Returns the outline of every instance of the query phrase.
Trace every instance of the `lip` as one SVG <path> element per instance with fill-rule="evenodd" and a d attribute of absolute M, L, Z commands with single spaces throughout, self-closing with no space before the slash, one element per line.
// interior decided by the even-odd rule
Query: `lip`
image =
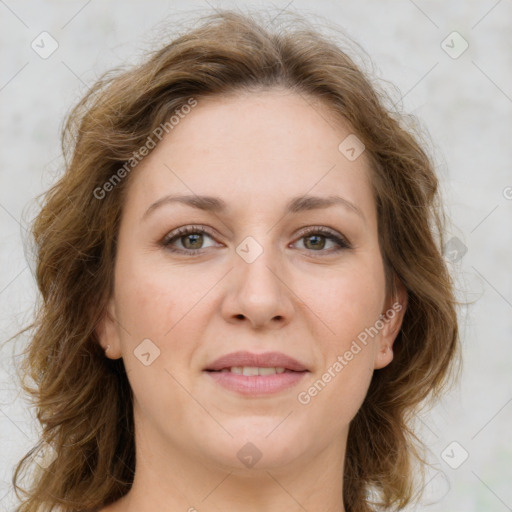
<path fill-rule="evenodd" d="M 219 371 L 225 368 L 238 367 L 281 367 L 296 372 L 302 372 L 309 371 L 307 367 L 297 360 L 283 353 L 277 352 L 253 353 L 245 351 L 238 351 L 220 357 L 206 367 L 204 371 Z"/>
<path fill-rule="evenodd" d="M 255 397 L 278 393 L 296 385 L 309 371 L 305 365 L 291 357 L 279 352 L 268 352 L 259 354 L 242 351 L 228 354 L 219 358 L 202 371 L 217 384 L 228 390 L 242 395 Z M 248 376 L 220 370 L 236 367 L 258 367 L 262 368 L 281 367 L 285 369 L 283 373 L 267 375 Z"/>

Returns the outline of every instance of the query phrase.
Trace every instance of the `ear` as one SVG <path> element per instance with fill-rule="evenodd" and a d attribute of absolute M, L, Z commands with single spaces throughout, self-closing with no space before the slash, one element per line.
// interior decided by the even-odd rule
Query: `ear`
<path fill-rule="evenodd" d="M 113 359 L 118 359 L 122 357 L 121 346 L 117 326 L 117 322 L 115 314 L 115 307 L 113 298 L 111 298 L 108 303 L 94 331 L 99 342 L 99 343 L 105 352 L 106 357 Z"/>
<path fill-rule="evenodd" d="M 393 344 L 401 328 L 408 302 L 407 290 L 398 278 L 395 280 L 396 292 L 386 300 L 385 306 L 380 318 L 382 324 L 379 323 L 379 326 L 383 325 L 378 336 L 375 356 L 374 369 L 379 369 L 388 365 L 393 360 Z"/>

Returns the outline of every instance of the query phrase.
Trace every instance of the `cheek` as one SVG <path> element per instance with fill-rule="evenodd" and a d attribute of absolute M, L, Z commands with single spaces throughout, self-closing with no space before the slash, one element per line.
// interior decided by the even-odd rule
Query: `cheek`
<path fill-rule="evenodd" d="M 194 321 L 199 310 L 194 307 L 199 297 L 205 293 L 204 287 L 191 293 L 183 272 L 177 271 L 171 274 L 168 270 L 164 273 L 161 269 L 126 257 L 116 273 L 116 312 L 122 325 L 118 330 L 121 341 L 124 364 L 139 414 L 155 424 L 157 428 L 171 420 L 179 421 L 179 412 L 191 400 L 179 383 L 186 383 L 190 357 L 194 350 L 194 343 L 183 343 L 184 339 L 197 339 L 203 328 Z"/>
<path fill-rule="evenodd" d="M 374 371 L 375 345 L 379 336 L 368 335 L 369 330 L 379 318 L 384 298 L 383 277 L 380 272 L 365 267 L 338 274 L 337 278 L 325 282 L 321 293 L 310 294 L 309 299 L 319 317 L 310 315 L 316 325 L 315 336 L 315 346 L 320 366 L 307 384 L 299 390 L 298 401 L 308 412 L 308 417 L 324 418 L 327 410 L 332 420 L 323 426 L 326 436 L 333 435 L 350 423 L 363 403 Z"/>
<path fill-rule="evenodd" d="M 174 287 L 168 286 L 155 275 L 134 273 L 117 288 L 119 313 L 127 325 L 127 329 L 135 339 L 144 338 L 154 338 L 158 340 L 164 337 L 167 332 L 174 326 L 174 317 L 177 312 L 176 308 L 181 306 L 177 300 L 177 293 Z"/>
<path fill-rule="evenodd" d="M 138 257 L 125 258 L 116 273 L 116 301 L 119 305 L 119 314 L 135 333 L 137 338 L 144 337 L 153 337 L 167 345 L 172 336 L 182 323 L 187 323 L 187 317 L 194 309 L 208 290 L 214 285 L 215 281 L 208 273 L 202 274 L 199 280 L 197 274 L 192 275 L 183 267 L 171 268 L 167 265 L 153 264 L 142 255 Z"/>
<path fill-rule="evenodd" d="M 366 260 L 362 259 L 347 267 L 335 272 L 330 271 L 322 275 L 317 275 L 312 278 L 303 275 L 298 278 L 297 285 L 298 294 L 306 305 L 313 311 L 315 315 L 308 314 L 321 327 L 316 333 L 324 339 L 330 340 L 327 344 L 337 349 L 341 349 L 361 332 L 375 323 L 382 312 L 385 296 L 384 270 L 380 261 L 373 257 Z"/>
<path fill-rule="evenodd" d="M 200 276 L 184 267 L 171 268 L 167 265 L 155 265 L 134 256 L 124 258 L 116 273 L 116 312 L 122 325 L 118 330 L 122 343 L 123 356 L 127 371 L 133 371 L 133 388 L 146 394 L 172 387 L 176 384 L 169 372 L 181 382 L 185 382 L 189 377 L 190 362 L 199 342 L 204 334 L 209 317 L 208 291 L 213 288 L 220 278 L 215 272 L 204 272 Z M 144 353 L 150 352 L 146 359 L 154 360 L 147 368 L 138 357 L 145 345 Z"/>

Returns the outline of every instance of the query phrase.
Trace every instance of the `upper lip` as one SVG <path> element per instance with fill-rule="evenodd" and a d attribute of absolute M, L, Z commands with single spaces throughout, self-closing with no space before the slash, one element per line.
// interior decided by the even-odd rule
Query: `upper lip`
<path fill-rule="evenodd" d="M 218 371 L 226 368 L 239 367 L 280 367 L 294 371 L 308 371 L 307 367 L 302 363 L 291 357 L 279 352 L 252 353 L 245 351 L 238 351 L 220 357 L 206 367 L 205 370 L 214 371 Z"/>

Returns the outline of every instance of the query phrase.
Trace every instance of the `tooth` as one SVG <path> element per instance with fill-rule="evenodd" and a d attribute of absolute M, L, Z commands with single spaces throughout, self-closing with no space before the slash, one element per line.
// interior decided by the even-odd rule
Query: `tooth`
<path fill-rule="evenodd" d="M 232 367 L 228 369 L 224 369 L 221 371 L 228 371 L 235 374 L 239 374 L 247 376 L 270 375 L 284 373 L 286 368 L 280 367 Z"/>
<path fill-rule="evenodd" d="M 258 375 L 258 368 L 256 367 L 243 367 L 242 371 L 243 375 L 247 376 L 251 376 Z"/>
<path fill-rule="evenodd" d="M 272 367 L 268 367 L 270 368 L 258 368 L 258 374 L 261 375 L 271 375 L 276 373 L 276 369 Z"/>

